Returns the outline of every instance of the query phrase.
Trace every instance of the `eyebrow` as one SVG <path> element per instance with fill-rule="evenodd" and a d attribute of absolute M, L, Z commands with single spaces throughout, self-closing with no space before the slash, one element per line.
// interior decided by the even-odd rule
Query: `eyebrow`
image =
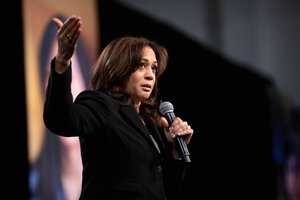
<path fill-rule="evenodd" d="M 149 62 L 149 60 L 144 58 L 142 58 L 141 61 L 145 61 Z M 155 59 L 154 64 L 158 64 L 158 63 Z"/>

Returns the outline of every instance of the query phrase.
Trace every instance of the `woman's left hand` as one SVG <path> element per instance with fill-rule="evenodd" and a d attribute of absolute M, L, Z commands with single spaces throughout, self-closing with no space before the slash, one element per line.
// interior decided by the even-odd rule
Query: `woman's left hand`
<path fill-rule="evenodd" d="M 178 117 L 175 118 L 170 127 L 169 126 L 168 122 L 165 117 L 161 117 L 161 121 L 163 126 L 164 126 L 164 130 L 166 137 L 167 138 L 169 142 L 174 143 L 174 138 L 178 137 L 179 136 L 183 136 L 183 138 L 186 144 L 188 144 L 190 141 L 194 131 L 193 130 L 189 124 L 185 121 L 182 120 Z"/>

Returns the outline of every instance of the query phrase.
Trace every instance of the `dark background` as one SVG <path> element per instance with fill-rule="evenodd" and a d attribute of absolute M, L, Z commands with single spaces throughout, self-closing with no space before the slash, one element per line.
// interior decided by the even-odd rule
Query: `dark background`
<path fill-rule="evenodd" d="M 271 115 L 270 108 L 272 100 L 269 95 L 269 91 L 273 84 L 271 80 L 239 65 L 230 62 L 223 57 L 175 31 L 169 27 L 111 1 L 99 1 L 100 39 L 101 50 L 110 41 L 115 38 L 126 34 L 141 35 L 158 42 L 166 47 L 169 51 L 170 60 L 167 70 L 160 80 L 159 85 L 161 98 L 171 102 L 174 106 L 176 115 L 189 122 L 195 132 L 189 147 L 192 163 L 191 167 L 187 173 L 187 178 L 182 194 L 177 196 L 178 199 L 205 199 L 221 198 L 240 199 L 275 199 L 276 187 L 276 167 L 273 162 L 271 148 Z M 12 20 L 7 21 L 8 25 L 4 27 L 8 36 L 12 48 L 9 53 L 9 65 L 5 64 L 5 70 L 2 74 L 9 74 L 9 89 L 5 90 L 5 108 L 9 109 L 3 134 L 8 137 L 3 140 L 2 145 L 9 145 L 2 151 L 5 156 L 2 163 L 5 167 L 3 173 L 5 189 L 3 195 L 8 195 L 12 199 L 27 199 L 28 195 L 27 183 L 28 169 L 25 95 L 22 23 L 21 3 L 14 3 L 13 10 L 14 16 Z M 10 30 L 12 25 L 14 30 Z"/>

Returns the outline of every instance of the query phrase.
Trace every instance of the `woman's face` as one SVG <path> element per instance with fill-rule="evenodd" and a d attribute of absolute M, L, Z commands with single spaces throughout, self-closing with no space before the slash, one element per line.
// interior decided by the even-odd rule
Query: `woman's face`
<path fill-rule="evenodd" d="M 128 81 L 125 87 L 125 92 L 131 96 L 134 104 L 137 104 L 149 98 L 153 90 L 155 84 L 156 78 L 156 72 L 158 63 L 157 62 L 155 54 L 152 48 L 148 47 L 144 48 L 141 56 L 141 60 L 138 67 L 137 66 L 137 70 L 133 72 L 130 76 Z"/>

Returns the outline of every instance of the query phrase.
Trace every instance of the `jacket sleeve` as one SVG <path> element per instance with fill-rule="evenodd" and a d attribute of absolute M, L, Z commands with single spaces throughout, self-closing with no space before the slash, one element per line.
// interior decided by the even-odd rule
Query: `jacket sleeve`
<path fill-rule="evenodd" d="M 167 140 L 163 132 L 163 129 L 159 129 L 161 137 L 165 147 L 164 157 L 163 164 L 163 173 L 164 185 L 167 198 L 168 199 L 176 199 L 181 193 L 182 188 L 184 184 L 186 175 L 190 166 L 190 163 L 186 163 L 181 160 L 174 159 L 172 146 Z"/>
<path fill-rule="evenodd" d="M 55 63 L 55 57 L 51 62 L 51 69 L 48 81 L 46 92 L 46 97 L 44 105 L 43 119 L 46 126 L 52 132 L 60 135 L 60 130 L 63 129 L 63 125 L 65 124 L 67 116 L 71 106 L 73 99 L 71 92 L 71 77 L 72 71 L 70 65 L 64 73 L 60 74 L 56 73 L 54 69 Z"/>
<path fill-rule="evenodd" d="M 71 92 L 72 70 L 70 65 L 65 72 L 61 74 L 56 73 L 54 69 L 55 57 L 51 63 L 51 71 L 49 77 L 46 93 L 46 97 L 44 105 L 44 111 L 43 116 L 44 122 L 47 128 L 52 132 L 58 135 L 67 136 L 79 136 L 83 134 L 87 134 L 93 132 L 101 127 L 105 122 L 106 117 L 108 113 L 105 108 L 105 103 L 100 99 L 96 100 L 99 102 L 95 103 L 91 98 L 85 98 L 89 95 L 86 95 L 87 91 L 84 91 L 79 94 L 76 100 L 79 98 L 80 100 L 73 102 L 73 97 Z M 96 108 L 92 105 L 96 105 L 99 107 Z M 100 115 L 101 119 L 98 119 Z M 97 110 L 97 113 L 94 111 Z"/>

